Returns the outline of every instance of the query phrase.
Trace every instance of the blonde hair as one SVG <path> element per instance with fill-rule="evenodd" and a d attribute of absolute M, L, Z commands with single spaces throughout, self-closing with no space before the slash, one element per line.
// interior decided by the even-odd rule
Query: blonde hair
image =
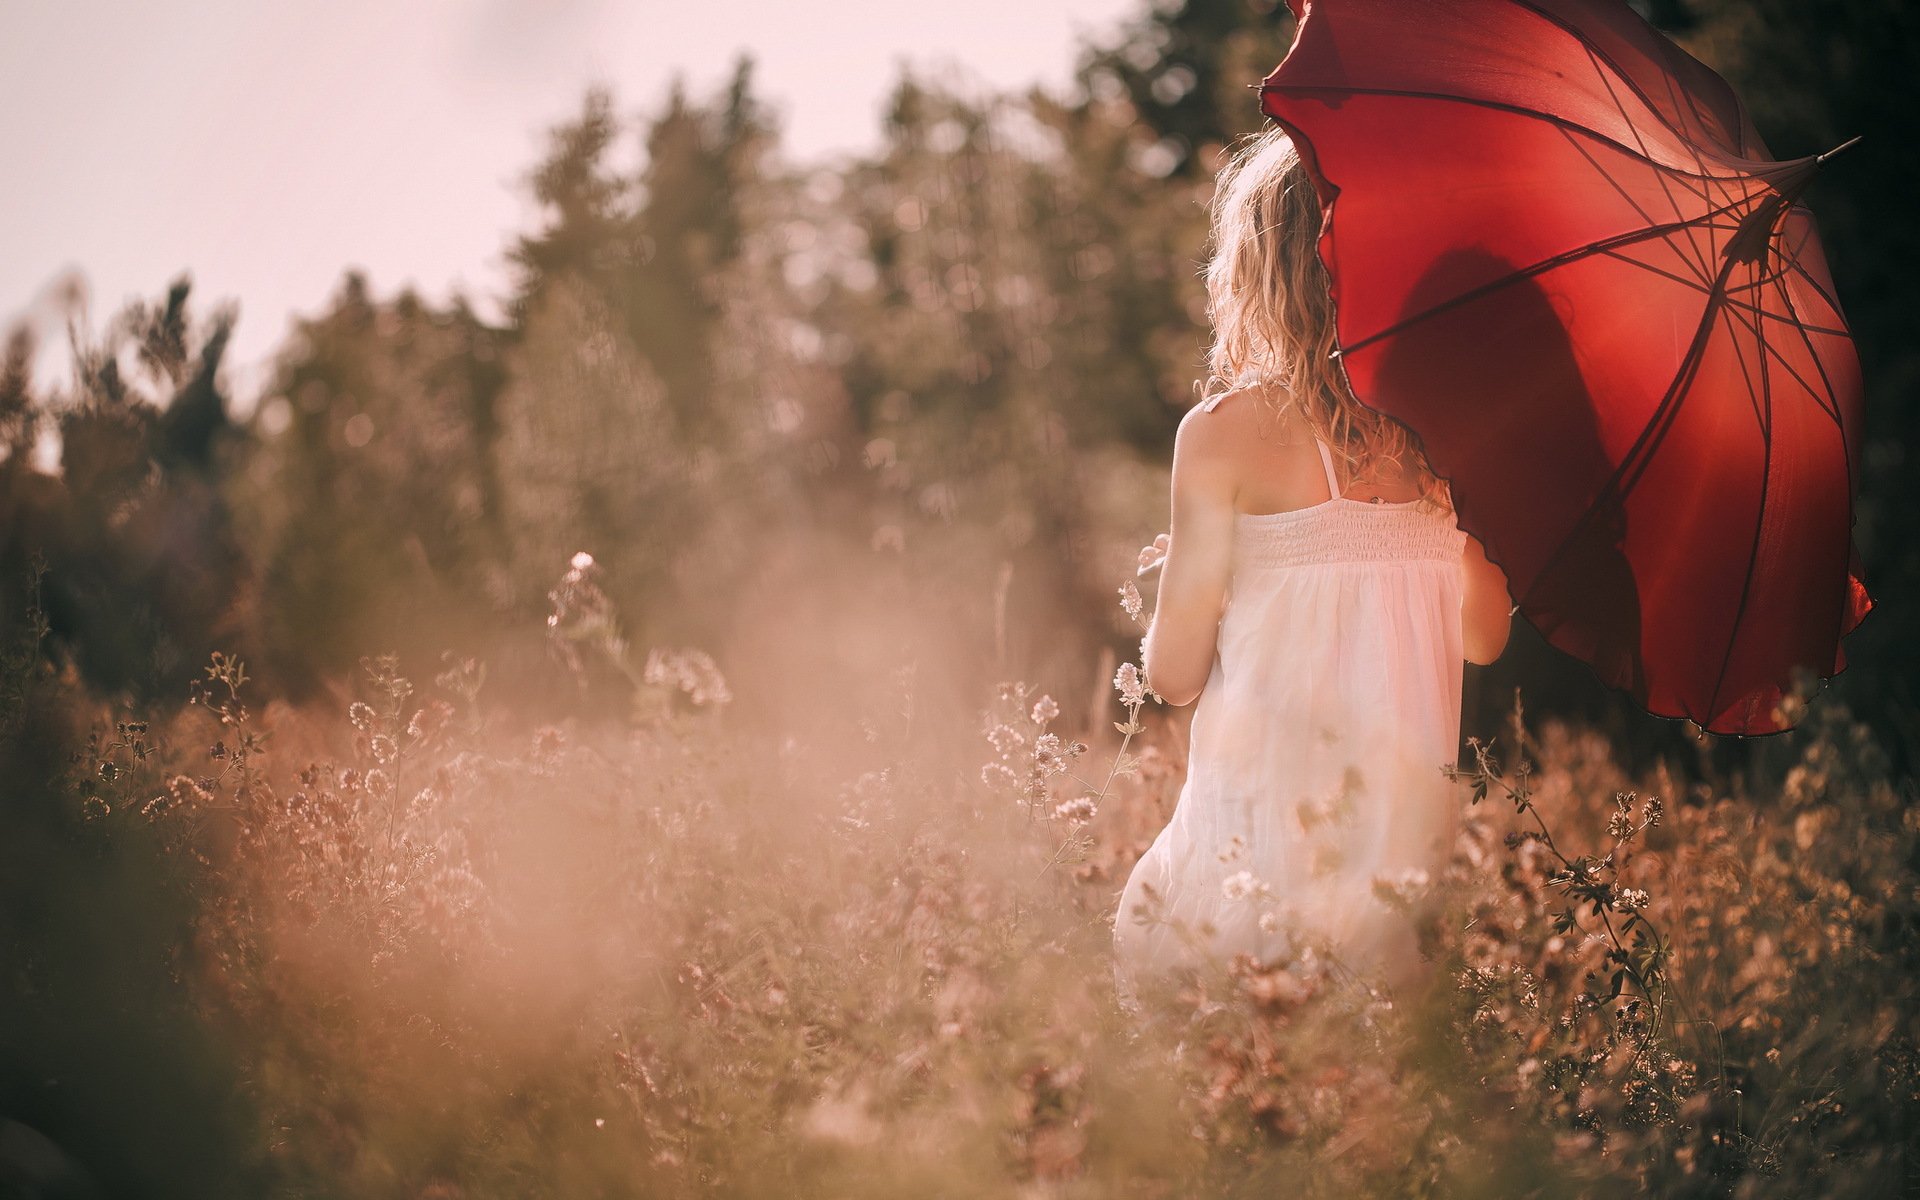
<path fill-rule="evenodd" d="M 1431 500 L 1447 503 L 1446 485 L 1433 474 L 1416 434 L 1404 424 L 1362 404 L 1353 396 L 1337 357 L 1333 306 L 1326 272 L 1316 250 L 1322 226 L 1321 203 L 1296 146 L 1283 129 L 1275 127 L 1244 140 L 1218 174 L 1210 209 L 1212 254 L 1204 273 L 1214 334 L 1208 355 L 1207 399 L 1260 382 L 1282 385 L 1290 403 L 1311 430 L 1344 464 L 1343 478 L 1351 481 L 1378 461 L 1395 462 Z"/>

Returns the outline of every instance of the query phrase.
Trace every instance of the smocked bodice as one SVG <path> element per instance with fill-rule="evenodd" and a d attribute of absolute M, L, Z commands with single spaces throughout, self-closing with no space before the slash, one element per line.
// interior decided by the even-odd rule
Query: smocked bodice
<path fill-rule="evenodd" d="M 1465 539 L 1448 508 L 1425 500 L 1382 505 L 1335 495 L 1331 500 L 1301 509 L 1269 514 L 1239 514 L 1235 532 L 1235 572 L 1311 565 L 1413 561 L 1459 562 Z"/>

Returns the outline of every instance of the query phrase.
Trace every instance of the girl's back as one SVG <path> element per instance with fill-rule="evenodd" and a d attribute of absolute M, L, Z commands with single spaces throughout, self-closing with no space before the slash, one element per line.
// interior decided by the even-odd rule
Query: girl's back
<path fill-rule="evenodd" d="M 1231 487 L 1230 573 L 1212 659 L 1194 711 L 1187 781 L 1172 819 L 1137 866 L 1122 895 L 1115 931 L 1123 986 L 1134 973 L 1188 962 L 1194 950 L 1279 957 L 1301 933 L 1330 940 L 1357 964 L 1394 969 L 1412 956 L 1411 927 L 1374 897 L 1374 881 L 1416 873 L 1433 860 L 1457 810 L 1444 771 L 1454 760 L 1459 730 L 1464 538 L 1446 504 L 1422 498 L 1403 480 L 1344 490 L 1330 449 L 1243 391 L 1217 398 L 1191 413 L 1187 423 L 1218 422 L 1216 429 L 1182 431 L 1190 466 Z M 1266 424 L 1266 436 L 1248 439 L 1249 424 Z M 1303 460 L 1318 467 L 1303 481 Z"/>
<path fill-rule="evenodd" d="M 1210 379 L 1245 384 L 1196 408 L 1182 421 L 1172 457 L 1172 523 L 1143 659 L 1150 686 L 1172 705 L 1196 702 L 1187 779 L 1173 817 L 1131 874 L 1115 921 L 1122 992 L 1139 971 L 1183 963 L 1199 952 L 1283 956 L 1303 933 L 1329 943 L 1352 962 L 1396 975 L 1415 966 L 1409 924 L 1375 899 L 1374 883 L 1437 868 L 1459 807 L 1445 775 L 1458 745 L 1462 661 L 1490 662 L 1505 644 L 1511 605 L 1504 576 L 1455 524 L 1449 498 L 1410 430 L 1356 400 L 1340 368 L 1332 295 L 1318 253 L 1321 205 L 1296 147 L 1276 128 L 1249 140 L 1221 171 L 1210 208 L 1213 249 L 1207 268 Z"/>

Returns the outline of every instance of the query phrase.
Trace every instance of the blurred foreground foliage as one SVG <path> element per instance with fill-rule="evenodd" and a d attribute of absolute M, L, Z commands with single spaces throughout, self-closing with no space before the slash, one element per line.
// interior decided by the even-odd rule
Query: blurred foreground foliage
<path fill-rule="evenodd" d="M 32 835 L 0 849 L 11 1019 L 2 1033 L 11 1170 L 35 1169 L 36 1195 L 355 1196 L 1271 1196 L 1889 1196 L 1912 1179 L 1919 1100 L 1920 808 L 1866 728 L 1829 703 L 1779 740 L 1776 772 L 1686 783 L 1663 766 L 1631 775 L 1605 738 L 1560 722 L 1512 722 L 1460 778 L 1471 814 L 1443 871 L 1377 883 L 1378 898 L 1415 920 L 1431 973 L 1395 994 L 1354 975 L 1325 947 L 1267 964 L 1243 960 L 1172 982 L 1129 1016 L 1109 980 L 1113 894 L 1170 812 L 1184 767 L 1176 726 L 1151 711 L 1108 771 L 1063 733 L 1058 703 L 1025 683 L 1004 683 L 967 727 L 926 720 L 910 674 L 866 707 L 836 707 L 837 744 L 748 729 L 706 655 L 659 651 L 635 667 L 590 564 L 555 588 L 553 634 L 583 677 L 595 661 L 620 664 L 629 717 L 531 727 L 492 694 L 483 662 L 450 656 L 430 682 L 413 682 L 391 657 L 366 660 L 338 708 L 254 707 L 244 664 L 216 655 L 184 708 L 161 722 L 107 722 L 17 796 Z M 50 733 L 14 713 L 5 746 Z M 1070 761 L 1106 780 L 1093 804 Z M 41 702 L 74 682 L 36 680 Z"/>

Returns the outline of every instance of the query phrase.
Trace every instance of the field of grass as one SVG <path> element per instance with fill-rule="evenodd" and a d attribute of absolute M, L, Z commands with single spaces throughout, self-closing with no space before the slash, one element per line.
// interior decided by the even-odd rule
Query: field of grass
<path fill-rule="evenodd" d="M 435 679 L 411 680 L 374 658 L 342 704 L 253 710 L 243 663 L 220 657 L 163 727 L 104 710 L 59 775 L 59 804 L 29 852 L 86 865 L 94 885 L 36 898 L 57 936 L 10 928 L 23 1045 L 45 1056 L 45 1094 L 31 1099 L 73 1169 L 148 1180 L 151 1194 L 302 1196 L 1528 1196 L 1590 1195 L 1891 1196 L 1911 1187 L 1920 1078 L 1914 1038 L 1920 812 L 1861 727 L 1823 704 L 1741 778 L 1626 777 L 1603 739 L 1557 722 L 1530 729 L 1520 712 L 1457 780 L 1471 816 L 1442 876 L 1380 885 L 1421 929 L 1425 983 L 1391 994 L 1311 948 L 1290 962 L 1225 964 L 1126 1012 L 1115 1001 L 1109 945 L 1117 888 L 1173 806 L 1184 764 L 1172 712 L 1116 697 L 1093 731 L 1060 729 L 1057 701 L 1016 680 L 979 699 L 977 723 L 928 725 L 910 672 L 897 673 L 871 710 L 842 712 L 839 744 L 776 736 L 734 720 L 727 683 L 698 651 L 634 652 L 584 565 L 559 586 L 550 634 L 576 667 L 612 666 L 631 713 L 524 728 L 487 691 L 484 663 L 450 658 Z M 30 703 L 63 686 L 41 677 L 24 681 Z"/>

